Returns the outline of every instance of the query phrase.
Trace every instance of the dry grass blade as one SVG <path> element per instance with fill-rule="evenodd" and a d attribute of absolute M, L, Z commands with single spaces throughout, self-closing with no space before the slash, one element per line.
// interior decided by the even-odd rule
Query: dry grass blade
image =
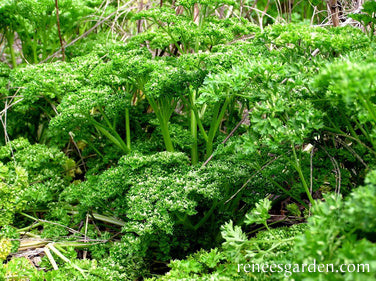
<path fill-rule="evenodd" d="M 19 249 L 18 247 L 18 251 L 22 251 L 39 248 L 45 247 L 50 241 L 46 239 L 21 239 Z"/>
<path fill-rule="evenodd" d="M 46 247 L 42 249 L 44 250 L 44 251 L 54 270 L 58 270 L 59 269 L 57 264 L 50 251 L 48 247 Z"/>

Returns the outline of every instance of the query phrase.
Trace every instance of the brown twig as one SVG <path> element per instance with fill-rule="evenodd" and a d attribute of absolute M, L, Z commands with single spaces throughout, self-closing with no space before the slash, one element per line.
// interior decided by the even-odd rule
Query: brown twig
<path fill-rule="evenodd" d="M 373 149 L 369 147 L 361 141 L 360 140 L 349 135 L 343 134 L 334 133 L 327 131 L 325 132 L 327 133 L 334 136 L 341 136 L 347 138 L 348 138 L 357 142 L 364 147 L 370 152 L 375 155 L 376 155 L 376 153 Z"/>
<path fill-rule="evenodd" d="M 313 145 L 310 155 L 310 190 L 309 188 L 310 194 L 312 194 L 313 190 L 313 159 L 315 147 Z M 309 216 L 311 213 L 311 207 L 312 205 L 310 201 L 309 205 L 310 209 L 309 207 Z"/>
<path fill-rule="evenodd" d="M 118 9 L 117 11 L 115 11 L 106 17 L 102 20 L 97 23 L 91 28 L 80 36 L 73 40 L 69 43 L 65 45 L 64 46 L 65 50 L 68 47 L 72 46 L 74 44 L 78 41 L 87 36 L 92 32 L 99 26 L 105 22 L 107 20 L 111 18 L 117 13 L 118 13 Z M 49 56 L 43 60 L 39 62 L 39 64 L 43 63 L 57 56 L 62 50 L 62 48 L 61 48 L 53 54 Z M 123 9 L 134 1 L 129 1 L 127 4 L 122 7 Z"/>
<path fill-rule="evenodd" d="M 73 134 L 72 132 L 69 132 L 69 135 L 73 144 L 75 147 L 82 162 L 84 170 L 85 170 L 85 172 L 87 171 L 86 167 L 86 163 L 83 158 L 80 150 L 77 144 L 74 139 Z"/>
<path fill-rule="evenodd" d="M 65 61 L 65 49 L 63 40 L 61 34 L 60 22 L 59 17 L 59 13 L 58 0 L 55 0 L 56 14 L 57 23 L 58 33 L 59 38 L 61 47 L 62 57 L 62 61 Z"/>
<path fill-rule="evenodd" d="M 334 170 L 336 181 L 335 193 L 340 194 L 341 186 L 341 173 L 340 168 L 338 164 L 338 163 L 334 157 L 330 155 L 326 149 L 322 146 L 320 146 L 327 155 L 329 158 L 331 162 L 334 169 Z"/>

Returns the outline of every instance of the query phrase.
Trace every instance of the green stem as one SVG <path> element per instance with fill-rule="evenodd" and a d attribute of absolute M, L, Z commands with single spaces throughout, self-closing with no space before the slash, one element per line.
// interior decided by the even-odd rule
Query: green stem
<path fill-rule="evenodd" d="M 126 153 L 128 153 L 130 152 L 126 145 L 119 135 L 118 136 L 117 132 L 112 129 L 112 126 L 109 127 L 111 128 L 108 128 L 103 125 L 95 120 L 90 116 L 89 115 L 89 119 L 96 129 L 108 138 L 111 142 L 117 146 Z M 109 130 L 112 132 L 111 134 L 109 131 Z"/>
<path fill-rule="evenodd" d="M 38 235 L 33 233 L 27 232 L 23 232 L 22 234 L 23 236 L 27 236 L 35 238 L 42 238 Z"/>
<path fill-rule="evenodd" d="M 100 111 L 107 125 L 107 127 L 98 122 L 93 118 L 90 115 L 89 118 L 95 127 L 98 129 L 116 145 L 120 148 L 126 153 L 130 153 L 130 150 L 124 142 L 111 123 L 105 113 L 101 107 L 99 107 L 99 111 Z"/>
<path fill-rule="evenodd" d="M 96 153 L 103 159 L 104 159 L 104 155 L 94 146 L 95 145 L 90 142 L 88 140 L 87 142 Z"/>
<path fill-rule="evenodd" d="M 323 126 L 323 130 L 325 130 L 332 133 L 341 134 L 347 134 L 341 130 L 337 128 L 327 127 L 329 126 Z"/>
<path fill-rule="evenodd" d="M 200 131 L 203 136 L 203 137 L 206 143 L 208 141 L 208 137 L 206 132 L 202 124 L 201 120 L 199 116 L 198 110 L 195 104 L 191 101 L 191 107 L 193 111 L 196 118 L 196 121 L 198 125 Z"/>
<path fill-rule="evenodd" d="M 174 152 L 174 148 L 172 143 L 168 128 L 168 120 L 166 123 L 165 120 L 160 120 L 161 124 L 161 129 L 165 145 L 166 149 L 166 151 L 170 152 Z"/>
<path fill-rule="evenodd" d="M 223 106 L 219 114 L 218 114 L 220 107 L 220 103 L 218 103 L 215 107 L 212 122 L 211 122 L 209 131 L 208 135 L 208 139 L 206 147 L 206 158 L 210 157 L 211 154 L 212 156 L 213 150 L 213 144 L 214 138 L 218 130 L 223 118 L 226 111 L 227 107 L 230 102 L 230 98 L 228 97 L 227 97 Z"/>
<path fill-rule="evenodd" d="M 191 134 L 193 139 L 193 143 L 191 149 L 191 161 L 192 165 L 196 165 L 198 162 L 198 148 L 197 129 L 197 122 L 195 114 L 193 109 L 191 108 L 190 114 L 191 116 Z M 194 92 L 192 92 L 191 97 L 192 103 L 196 102 L 195 101 L 195 97 L 196 97 Z"/>
<path fill-rule="evenodd" d="M 6 32 L 6 36 L 8 43 L 8 47 L 10 52 L 11 58 L 11 60 L 13 68 L 16 68 L 17 66 L 15 54 L 13 47 L 14 41 L 14 33 L 13 33 L 8 30 Z"/>
<path fill-rule="evenodd" d="M 37 223 L 35 223 L 29 226 L 23 228 L 17 229 L 17 232 L 20 233 L 29 231 L 29 230 L 39 226 L 43 224 L 40 222 Z"/>
<path fill-rule="evenodd" d="M 215 131 L 214 134 L 215 136 L 215 132 L 217 132 L 219 128 L 226 111 L 228 106 L 230 102 L 230 98 L 228 97 L 227 97 L 225 102 L 219 115 L 216 122 L 214 130 Z"/>
<path fill-rule="evenodd" d="M 375 25 L 373 22 L 371 25 L 371 35 L 370 38 L 372 42 L 373 40 L 373 39 L 375 31 Z"/>
<path fill-rule="evenodd" d="M 218 116 L 218 113 L 220 109 L 220 103 L 217 103 L 214 108 L 213 113 L 212 121 L 211 122 L 206 145 L 206 154 L 205 158 L 207 159 L 212 154 L 213 150 L 213 143 L 215 131 L 214 130 Z"/>
<path fill-rule="evenodd" d="M 35 221 L 39 221 L 40 220 L 32 216 L 22 212 L 20 212 L 20 214 L 30 219 Z"/>
<path fill-rule="evenodd" d="M 47 57 L 48 56 L 47 53 L 47 48 L 48 40 L 46 31 L 44 31 L 42 32 L 43 48 L 42 46 L 43 54 L 43 59 Z"/>
<path fill-rule="evenodd" d="M 371 144 L 374 149 L 376 149 L 376 144 L 372 137 L 370 137 L 370 136 L 366 129 L 364 128 L 363 127 L 357 119 L 354 120 L 357 126 L 361 131 L 366 138 Z M 358 136 L 355 136 L 357 137 L 353 137 L 360 141 Z"/>
<path fill-rule="evenodd" d="M 266 221 L 263 225 L 264 225 L 266 229 L 270 232 L 270 229 Z"/>
<path fill-rule="evenodd" d="M 37 41 L 38 40 L 34 39 L 31 44 L 32 46 L 33 56 L 33 60 L 36 65 L 38 62 L 37 47 Z"/>
<path fill-rule="evenodd" d="M 131 150 L 131 142 L 130 125 L 129 108 L 126 108 L 125 113 L 126 129 L 126 144 L 129 150 Z"/>
<path fill-rule="evenodd" d="M 256 233 L 265 229 L 265 225 L 264 225 L 260 227 L 251 231 L 246 233 L 247 236 L 249 236 L 254 233 Z M 283 218 L 285 219 L 278 220 L 270 223 L 267 225 L 271 226 L 275 224 L 277 224 L 283 222 L 287 220 L 287 217 Z"/>
<path fill-rule="evenodd" d="M 173 111 L 170 110 L 170 104 L 167 104 L 167 108 L 163 108 L 163 104 L 166 104 L 166 102 L 162 100 L 162 107 L 158 106 L 157 102 L 151 97 L 146 96 L 149 102 L 149 103 L 153 109 L 160 123 L 160 126 L 163 138 L 165 145 L 166 151 L 170 152 L 174 152 L 174 148 L 171 139 L 168 127 L 169 120 L 171 115 Z"/>
<path fill-rule="evenodd" d="M 348 130 L 349 130 L 351 135 L 354 137 L 358 137 L 358 136 L 353 128 L 353 127 L 348 119 L 345 114 L 344 115 L 342 110 L 339 110 L 342 118 L 345 122 L 347 125 Z"/>
<path fill-rule="evenodd" d="M 366 138 L 366 139 L 370 141 L 370 137 L 368 133 L 363 127 L 357 119 L 355 117 L 354 122 L 355 122 L 357 127 L 363 134 Z M 358 139 L 359 137 L 357 133 L 356 136 L 352 136 Z"/>
<path fill-rule="evenodd" d="M 364 101 L 363 102 L 365 106 L 369 112 L 373 119 L 373 122 L 375 125 L 376 121 L 376 112 L 371 101 L 367 98 L 364 97 Z"/>
<path fill-rule="evenodd" d="M 295 149 L 294 144 L 292 144 L 292 149 L 294 157 L 295 163 L 295 165 L 293 165 L 297 171 L 299 175 L 299 176 L 302 181 L 303 186 L 311 204 L 314 205 L 315 203 L 315 202 L 309 190 L 309 188 L 305 179 L 301 168 L 300 161 L 297 156 Z"/>
<path fill-rule="evenodd" d="M 116 131 L 115 128 L 114 126 L 113 128 L 113 124 L 111 124 L 110 120 L 108 118 L 103 109 L 99 106 L 98 108 L 104 119 L 107 124 L 107 125 L 111 131 Z"/>
<path fill-rule="evenodd" d="M 27 45 L 29 45 L 31 47 L 32 51 L 33 62 L 34 64 L 38 63 L 38 57 L 37 53 L 38 43 L 36 39 L 37 38 L 37 34 L 36 33 L 31 36 L 31 37 L 26 35 L 26 40 L 24 41 L 27 41 Z M 24 48 L 24 44 L 22 44 L 23 49 Z M 26 43 L 25 46 L 26 48 Z"/>

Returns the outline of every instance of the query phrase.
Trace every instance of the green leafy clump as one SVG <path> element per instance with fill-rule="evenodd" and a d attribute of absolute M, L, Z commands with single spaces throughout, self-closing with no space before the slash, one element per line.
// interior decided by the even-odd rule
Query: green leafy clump
<path fill-rule="evenodd" d="M 3 100 L 2 106 L 5 110 L 6 105 L 12 109 L 6 109 L 8 118 L 6 133 L 13 139 L 20 137 L 24 137 L 41 143 L 45 143 L 51 140 L 55 135 L 58 140 L 54 143 L 59 143 L 60 148 L 67 143 L 61 141 L 62 139 L 67 140 L 66 136 L 62 137 L 62 133 L 53 135 L 49 129 L 48 124 L 51 118 L 57 114 L 56 108 L 58 104 L 67 93 L 77 90 L 82 87 L 83 81 L 83 76 L 79 71 L 75 71 L 75 65 L 59 62 L 59 63 L 36 65 L 30 65 L 26 67 L 12 70 L 7 81 L 7 85 L 8 93 L 7 98 Z"/>
<path fill-rule="evenodd" d="M 191 279 L 210 280 L 214 279 L 219 280 L 267 280 L 272 276 L 265 276 L 256 272 L 247 274 L 239 271 L 237 264 L 252 263 L 265 263 L 272 262 L 279 263 L 288 261 L 288 257 L 293 256 L 292 251 L 293 250 L 295 237 L 303 233 L 307 226 L 304 224 L 295 225 L 291 227 L 282 227 L 259 232 L 256 237 L 250 238 L 243 232 L 241 227 L 235 225 L 230 221 L 222 226 L 221 231 L 224 241 L 220 249 L 215 248 L 209 251 L 200 251 L 188 257 L 184 260 L 173 260 L 170 264 L 171 270 L 164 276 L 157 280 L 174 280 Z M 260 210 L 267 213 L 268 206 L 260 205 L 250 212 L 257 215 Z M 260 204 L 267 201 L 260 199 Z"/>
<path fill-rule="evenodd" d="M 342 200 L 334 195 L 326 197 L 326 203 L 321 203 L 315 207 L 313 217 L 309 219 L 309 227 L 305 233 L 297 239 L 295 248 L 296 254 L 295 258 L 296 262 L 307 263 L 311 263 L 315 259 L 317 263 L 330 264 L 337 266 L 344 264 L 368 264 L 371 270 L 375 265 L 375 256 L 374 226 L 375 186 L 375 172 L 373 171 L 367 175 L 365 185 L 354 190 L 347 200 Z M 346 276 L 355 280 L 371 280 L 375 278 L 374 271 L 364 272 L 347 272 Z M 334 272 L 325 274 L 327 280 L 339 280 L 342 274 Z M 303 280 L 309 273 L 302 273 L 296 275 L 297 280 Z M 320 277 L 317 273 L 310 276 Z"/>
<path fill-rule="evenodd" d="M 306 278 L 314 278 L 320 280 L 342 280 L 346 277 L 352 280 L 373 280 L 376 274 L 371 270 L 375 265 L 374 217 L 375 203 L 375 172 L 371 171 L 367 176 L 364 186 L 358 188 L 345 200 L 333 194 L 325 196 L 325 201 L 315 205 L 312 211 L 313 215 L 308 220 L 308 224 L 297 224 L 290 227 L 281 227 L 259 232 L 256 236 L 250 238 L 243 232 L 241 227 L 234 225 L 232 221 L 222 226 L 222 235 L 225 241 L 220 250 L 216 249 L 209 252 L 199 252 L 182 261 L 176 260 L 170 263 L 171 271 L 159 279 L 162 280 L 180 280 L 186 278 L 205 280 L 216 278 L 223 280 L 280 280 L 289 276 L 295 280 L 306 280 Z M 253 263 L 266 264 L 294 265 L 311 264 L 326 264 L 333 265 L 334 271 L 324 272 L 293 271 L 289 270 L 276 272 L 244 272 L 241 265 L 238 269 L 238 264 L 255 264 Z M 269 207 L 264 199 L 251 213 L 264 222 L 267 215 L 260 216 L 260 214 L 267 214 Z M 362 264 L 364 271 L 342 273 L 335 270 L 344 264 Z M 208 256 L 215 265 L 214 268 L 204 262 Z"/>
<path fill-rule="evenodd" d="M 3 225 L 1 228 L 0 233 L 0 239 L 3 239 L 9 241 L 11 245 L 11 247 L 8 251 L 13 253 L 17 251 L 20 244 L 20 242 L 18 239 L 20 238 L 20 234 L 17 231 L 17 229 L 11 226 L 7 225 Z"/>
<path fill-rule="evenodd" d="M 267 225 L 267 221 L 270 217 L 271 216 L 267 213 L 269 212 L 271 208 L 271 204 L 270 200 L 266 199 L 265 199 L 255 204 L 257 205 L 254 208 L 251 213 L 247 214 L 245 217 L 245 223 L 248 224 L 252 224 L 254 223 Z"/>
<path fill-rule="evenodd" d="M 174 280 L 191 279 L 191 280 L 200 278 L 200 280 L 210 280 L 207 277 L 211 271 L 217 268 L 225 258 L 224 255 L 215 248 L 207 252 L 202 250 L 191 255 L 184 260 L 172 260 L 169 265 L 171 269 L 165 276 L 158 279 L 159 280 Z M 219 274 L 214 274 L 216 275 L 211 275 L 211 278 L 220 278 L 216 280 L 226 280 L 224 276 L 220 276 Z M 156 280 L 154 279 L 146 279 L 149 280 Z"/>
<path fill-rule="evenodd" d="M 122 195 L 134 189 L 135 195 L 140 188 L 151 194 L 155 192 L 168 192 L 168 190 L 163 190 L 161 186 L 169 186 L 162 180 L 168 180 L 167 175 L 177 175 L 186 169 L 187 165 L 187 159 L 183 154 L 179 153 L 174 154 L 161 152 L 161 153 L 149 156 L 134 155 L 122 157 L 119 161 L 118 166 L 108 170 L 98 176 L 90 176 L 88 180 L 78 185 L 74 184 L 70 186 L 68 190 L 63 193 L 63 197 L 72 202 L 79 201 L 86 208 L 93 208 L 96 210 L 101 210 L 101 208 L 114 210 L 117 216 L 124 215 L 125 206 L 133 208 L 131 203 L 133 200 Z M 143 184 L 152 185 L 160 180 L 162 181 L 156 187 L 151 190 L 147 191 L 147 187 Z M 136 214 L 142 212 L 142 210 L 132 213 L 143 204 L 128 213 L 136 216 Z M 142 198 L 140 196 L 139 200 L 146 200 L 148 197 Z M 162 201 L 167 202 L 168 198 Z M 162 205 L 162 202 L 157 203 Z"/>
<path fill-rule="evenodd" d="M 303 232 L 308 227 L 304 224 L 295 224 L 290 227 L 269 228 L 267 220 L 271 217 L 268 213 L 271 207 L 271 203 L 267 198 L 259 201 L 254 209 L 248 214 L 246 216 L 245 224 L 250 225 L 254 223 L 263 224 L 266 230 L 257 232 L 256 237 L 248 238 L 240 226 L 234 226 L 232 221 L 229 222 L 223 225 L 221 229 L 222 236 L 225 241 L 222 245 L 222 248 L 229 262 L 233 260 L 237 263 L 244 262 L 251 260 L 255 263 L 280 262 L 285 262 L 292 254 L 291 252 L 293 248 L 295 237 Z"/>
<path fill-rule="evenodd" d="M 36 268 L 29 262 L 27 258 L 23 257 L 21 258 L 17 258 L 13 259 L 9 262 L 6 264 L 1 263 L 0 266 L 0 276 L 5 279 L 4 280 L 12 278 L 25 279 L 23 278 L 31 277 L 35 276 L 37 272 Z"/>
<path fill-rule="evenodd" d="M 11 251 L 12 246 L 11 242 L 7 239 L 1 238 L 0 241 L 0 261 L 4 261 L 7 257 Z"/>
<path fill-rule="evenodd" d="M 364 47 L 368 45 L 369 39 L 360 30 L 349 27 L 327 29 L 320 27 L 313 27 L 299 23 L 300 24 L 276 24 L 268 26 L 263 33 L 258 34 L 259 38 L 262 42 L 273 44 L 277 50 L 283 49 L 288 53 L 294 56 L 298 54 L 312 54 L 317 48 L 323 56 L 328 57 L 335 55 L 337 56 L 354 49 Z"/>
<path fill-rule="evenodd" d="M 25 278 L 32 280 L 64 280 L 69 275 L 70 280 L 83 281 L 88 279 L 96 281 L 105 280 L 132 280 L 130 275 L 125 273 L 121 273 L 123 269 L 113 264 L 104 262 L 100 265 L 94 260 L 84 259 L 86 260 L 75 260 L 74 263 L 67 265 L 60 265 L 58 270 L 42 271 L 44 270 L 37 270 L 27 258 L 22 257 L 20 258 L 15 258 L 6 264 L 0 264 L 0 272 L 1 276 L 8 279 L 13 278 L 17 278 L 21 280 Z M 79 267 L 82 269 L 82 273 L 74 269 L 73 266 Z"/>
<path fill-rule="evenodd" d="M 336 108 L 340 108 L 341 112 L 349 119 L 353 122 L 358 122 L 369 130 L 370 135 L 365 135 L 375 148 L 375 134 L 374 127 L 376 123 L 376 102 L 374 98 L 375 86 L 373 82 L 375 67 L 375 62 L 370 56 L 368 64 L 363 64 L 354 62 L 354 58 L 338 61 L 328 66 L 317 78 L 315 82 L 318 92 L 324 94 Z"/>
<path fill-rule="evenodd" d="M 6 96 L 8 93 L 8 79 L 10 72 L 11 69 L 5 64 L 4 63 L 0 63 L 0 95 L 2 95 Z"/>
<path fill-rule="evenodd" d="M 27 202 L 23 196 L 25 189 L 29 187 L 28 176 L 26 170 L 22 168 L 17 166 L 10 169 L 6 166 L 0 162 L 0 184 L 1 188 L 0 199 L 0 208 L 1 218 L 0 226 L 11 224 L 13 222 L 15 213 L 19 211 L 23 210 Z"/>
<path fill-rule="evenodd" d="M 123 243 L 111 250 L 116 253 L 116 259 L 121 260 L 121 256 L 126 256 L 126 253 L 140 252 L 133 257 L 137 259 L 137 255 L 145 256 L 145 251 L 161 237 L 172 234 L 174 230 L 174 225 L 179 223 L 180 217 L 194 214 L 196 203 L 188 198 L 190 190 L 185 185 L 183 177 L 188 168 L 188 158 L 183 154 L 162 152 L 151 156 L 134 155 L 122 157 L 116 167 L 112 168 L 97 176 L 90 176 L 86 182 L 72 185 L 62 193 L 62 198 L 72 203 L 80 202 L 79 207 L 85 210 L 90 210 L 100 213 L 110 212 L 124 221 L 122 230 L 125 234 L 122 239 Z M 143 246 L 138 251 L 137 243 Z"/>
<path fill-rule="evenodd" d="M 50 202 L 56 200 L 58 195 L 69 183 L 76 173 L 81 171 L 76 169 L 75 162 L 67 157 L 57 149 L 49 148 L 45 145 L 37 144 L 31 145 L 26 139 L 20 138 L 9 143 L 5 146 L 0 147 L 0 158 L 3 162 L 4 180 L 13 186 L 11 190 L 14 195 L 14 199 L 7 201 L 16 204 L 23 204 L 22 208 L 15 208 L 19 211 L 26 207 L 23 205 L 27 202 L 27 208 L 35 208 L 45 206 Z M 18 203 L 12 201 L 17 200 Z"/>
<path fill-rule="evenodd" d="M 293 203 L 292 204 L 288 204 L 286 207 L 286 209 L 289 213 L 290 214 L 294 216 L 299 217 L 301 216 L 301 212 L 298 205 Z"/>
<path fill-rule="evenodd" d="M 19 88 L 19 93 L 23 98 L 20 104 L 16 107 L 19 111 L 24 112 L 29 109 L 32 109 L 36 107 L 38 103 L 44 106 L 49 103 L 56 105 L 56 102 L 60 102 L 65 94 L 74 91 L 80 87 L 82 77 L 79 72 L 74 72 L 73 64 L 61 63 L 35 65 L 33 65 L 13 71 L 10 76 L 11 86 L 13 88 Z"/>
<path fill-rule="evenodd" d="M 200 3 L 203 12 L 198 15 L 195 22 L 192 20 L 194 16 L 189 14 L 195 3 L 191 2 L 189 3 L 184 3 L 180 6 L 185 8 L 188 14 L 176 14 L 172 9 L 162 8 L 151 9 L 136 14 L 132 19 L 137 20 L 144 19 L 154 24 L 158 27 L 158 32 L 153 30 L 137 35 L 130 40 L 130 44 L 134 45 L 148 42 L 150 47 L 161 54 L 168 53 L 171 55 L 184 54 L 195 52 L 211 50 L 214 46 L 227 43 L 259 30 L 257 27 L 246 20 L 241 18 L 235 18 L 219 19 L 214 16 L 209 16 L 203 11 L 214 10 L 225 3 Z M 177 50 L 172 51 L 168 48 L 171 43 Z"/>
<path fill-rule="evenodd" d="M 236 191 L 247 177 L 249 166 L 229 161 L 213 161 L 204 169 L 191 170 L 188 165 L 188 159 L 184 154 L 162 152 L 148 156 L 136 155 L 123 156 L 119 161 L 117 166 L 106 171 L 99 175 L 88 176 L 88 180 L 79 184 L 73 184 L 62 193 L 62 199 L 72 204 L 79 203 L 78 208 L 102 214 L 109 212 L 122 221 L 122 231 L 124 235 L 121 242 L 110 249 L 110 254 L 115 261 L 124 266 L 128 263 L 135 263 L 131 259 L 147 258 L 150 254 L 164 260 L 177 255 L 184 249 L 208 244 L 218 230 L 221 223 L 208 223 L 218 215 L 223 216 L 222 223 L 226 217 L 231 217 L 237 212 L 240 196 L 230 204 L 225 203 Z M 206 233 L 196 237 L 198 228 L 206 229 Z M 237 173 L 232 173 L 229 167 L 236 167 Z M 247 198 L 256 198 L 258 195 L 246 195 Z M 182 245 L 179 239 L 183 239 L 186 244 Z M 241 213 L 236 214 L 240 217 Z"/>
<path fill-rule="evenodd" d="M 22 61 L 26 63 L 37 63 L 51 54 L 55 52 L 56 48 L 60 45 L 56 22 L 55 3 L 48 1 L 25 0 L 20 3 L 16 1 L 11 0 L 7 1 L 2 1 L 0 8 L 0 13 L 1 17 L 0 24 L 0 29 L 5 35 L 10 56 L 10 61 L 15 69 L 18 63 L 16 59 L 17 52 L 22 53 Z M 63 37 L 70 37 L 80 30 L 85 30 L 85 25 L 83 24 L 83 18 L 88 15 L 95 12 L 93 4 L 99 5 L 99 1 L 83 0 L 76 1 L 68 0 L 64 0 L 59 3 L 59 11 L 60 31 Z M 13 47 L 16 38 L 22 42 L 20 51 Z"/>

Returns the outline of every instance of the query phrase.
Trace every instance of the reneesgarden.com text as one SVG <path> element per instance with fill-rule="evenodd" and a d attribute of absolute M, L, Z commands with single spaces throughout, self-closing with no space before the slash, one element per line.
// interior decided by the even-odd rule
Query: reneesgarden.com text
<path fill-rule="evenodd" d="M 240 272 L 251 273 L 249 272 L 279 273 L 283 272 L 285 277 L 290 277 L 292 273 L 313 272 L 311 273 L 320 272 L 324 273 L 327 272 L 337 272 L 342 273 L 351 272 L 370 272 L 370 268 L 369 264 L 343 264 L 336 266 L 332 264 L 317 264 L 315 259 L 312 264 L 262 264 L 238 264 L 237 271 Z"/>

